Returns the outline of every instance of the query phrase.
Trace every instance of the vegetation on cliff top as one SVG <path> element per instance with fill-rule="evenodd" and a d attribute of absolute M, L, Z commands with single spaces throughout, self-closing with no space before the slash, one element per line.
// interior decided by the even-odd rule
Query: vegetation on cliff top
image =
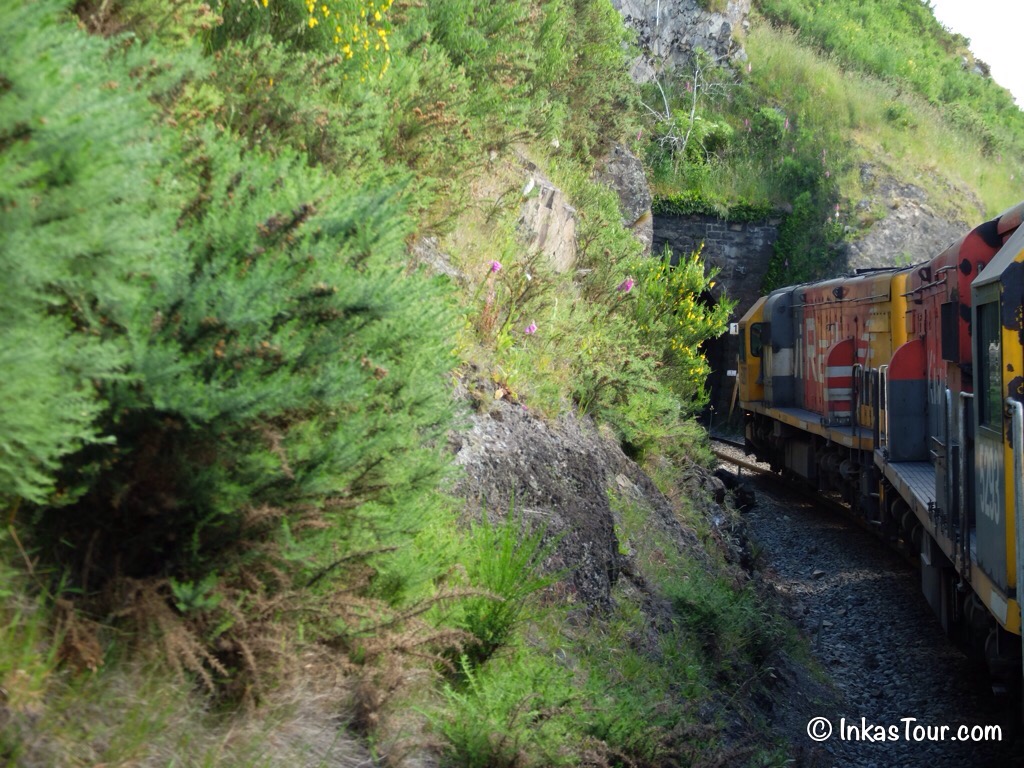
<path fill-rule="evenodd" d="M 944 30 L 919 0 L 873 0 L 864 3 L 823 5 L 806 0 L 760 0 L 742 41 L 749 60 L 726 69 L 706 60 L 672 75 L 661 85 L 667 99 L 653 85 L 643 100 L 653 108 L 667 100 L 669 117 L 657 120 L 648 155 L 657 192 L 667 199 L 682 193 L 722 212 L 738 201 L 787 211 L 766 287 L 819 277 L 842 268 L 841 244 L 885 215 L 886 201 L 874 199 L 864 182 L 863 168 L 925 189 L 930 207 L 943 216 L 973 224 L 1019 201 L 1019 180 L 1024 172 L 1024 115 L 1006 91 L 975 69 L 964 39 Z"/>

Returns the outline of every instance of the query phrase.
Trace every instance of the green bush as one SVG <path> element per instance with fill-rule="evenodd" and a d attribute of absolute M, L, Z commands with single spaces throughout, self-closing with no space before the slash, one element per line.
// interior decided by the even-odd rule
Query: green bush
<path fill-rule="evenodd" d="M 64 501 L 85 492 L 79 481 L 57 484 L 57 470 L 71 453 L 112 437 L 95 423 L 106 404 L 100 390 L 127 376 L 131 351 L 122 331 L 137 322 L 154 288 L 178 274 L 178 242 L 174 239 L 173 183 L 161 189 L 154 184 L 165 151 L 150 123 L 152 113 L 144 95 L 133 90 L 127 67 L 143 63 L 137 52 L 130 60 L 105 58 L 106 44 L 70 30 L 55 18 L 59 3 L 5 4 L 0 10 L 0 244 L 0 268 L 4 272 L 5 298 L 0 307 L 0 366 L 5 372 L 0 382 L 0 505 L 20 498 L 41 504 L 55 494 Z"/>
<path fill-rule="evenodd" d="M 821 278 L 831 273 L 838 254 L 835 247 L 841 240 L 843 233 L 837 210 L 829 210 L 827 201 L 813 198 L 811 192 L 803 192 L 796 197 L 792 213 L 785 216 L 779 228 L 778 237 L 773 247 L 773 254 L 763 284 L 765 292 L 778 287 Z"/>
<path fill-rule="evenodd" d="M 790 128 L 790 120 L 781 109 L 763 106 L 755 111 L 750 121 L 751 132 L 748 140 L 759 148 L 762 153 L 778 152 Z"/>
<path fill-rule="evenodd" d="M 700 190 L 685 190 L 675 194 L 655 197 L 652 204 L 652 212 L 661 215 L 675 215 L 679 216 L 696 215 L 716 216 L 732 223 L 746 223 L 765 220 L 776 213 L 776 208 L 769 203 L 750 202 L 743 200 L 728 202 L 724 198 L 709 194 Z"/>
<path fill-rule="evenodd" d="M 886 120 L 895 125 L 905 129 L 911 129 L 917 126 L 913 115 L 906 105 L 898 101 L 889 101 L 885 107 L 885 116 Z"/>
<path fill-rule="evenodd" d="M 466 599 L 463 604 L 463 616 L 460 623 L 474 638 L 465 649 L 464 663 L 477 667 L 508 643 L 514 630 L 521 620 L 530 596 L 557 581 L 562 574 L 542 572 L 544 562 L 553 552 L 559 540 L 548 537 L 543 527 L 523 534 L 524 520 L 512 512 L 506 520 L 498 524 L 492 524 L 485 515 L 480 523 L 470 526 L 469 538 L 473 553 L 466 565 L 471 583 L 489 592 L 492 596 Z"/>
<path fill-rule="evenodd" d="M 603 149 L 604 144 L 631 136 L 638 131 L 638 89 L 629 76 L 627 68 L 628 57 L 632 49 L 632 33 L 625 28 L 620 13 L 609 0 L 564 0 L 558 4 L 552 4 L 551 14 L 568 21 L 567 28 L 562 34 L 567 44 L 567 66 L 544 75 L 551 91 L 566 103 L 566 116 L 562 124 L 565 138 L 577 157 L 586 162 Z"/>
<path fill-rule="evenodd" d="M 711 370 L 700 348 L 703 343 L 724 333 L 735 303 L 724 299 L 716 300 L 710 292 L 715 285 L 716 270 L 707 270 L 699 251 L 672 264 L 672 255 L 667 246 L 660 259 L 650 258 L 633 262 L 632 267 L 637 282 L 633 304 L 634 317 L 641 333 L 641 339 L 655 351 L 659 366 L 659 378 L 666 383 L 674 394 L 694 412 L 708 402 L 704 385 Z"/>
<path fill-rule="evenodd" d="M 126 54 L 108 53 L 108 45 L 56 21 L 52 5 L 5 9 L 3 131 L 13 139 L 0 146 L 4 234 L 0 258 L 18 286 L 0 316 L 5 333 L 22 344 L 4 351 L 14 375 L 5 378 L 0 414 L 8 447 L 0 456 L 0 498 L 36 502 L 31 521 L 50 558 L 93 574 L 202 576 L 225 548 L 236 547 L 253 509 L 277 510 L 265 519 L 325 517 L 345 534 L 369 515 L 378 532 L 402 528 L 409 520 L 383 511 L 408 508 L 435 486 L 444 461 L 432 444 L 444 431 L 450 411 L 443 375 L 448 365 L 452 317 L 442 284 L 405 268 L 405 238 L 411 229 L 402 188 L 344 186 L 284 149 L 273 156 L 244 148 L 223 133 L 208 130 L 179 137 L 155 131 L 145 93 L 129 88 L 132 68 L 154 54 L 128 46 Z"/>
<path fill-rule="evenodd" d="M 189 270 L 152 300 L 125 334 L 133 349 L 131 382 L 113 382 L 106 392 L 109 405 L 102 431 L 117 438 L 117 447 L 93 446 L 68 463 L 65 476 L 78 476 L 86 466 L 101 467 L 89 493 L 70 508 L 49 512 L 44 519 L 55 535 L 79 541 L 101 529 L 94 553 L 122 552 L 121 568 L 129 574 L 150 569 L 155 552 L 189 572 L 237 539 L 248 509 L 264 506 L 300 513 L 307 508 L 354 509 L 369 502 L 400 509 L 436 483 L 442 460 L 426 445 L 444 429 L 448 408 L 443 386 L 449 323 L 442 289 L 434 282 L 402 270 L 404 218 L 392 191 L 342 190 L 286 154 L 275 160 L 250 151 L 243 158 L 233 141 L 211 138 L 195 146 L 185 175 L 196 191 L 178 221 L 189 246 L 182 265 Z M 359 515 L 336 516 L 352 525 Z M 117 499 L 113 510 L 103 499 Z"/>
<path fill-rule="evenodd" d="M 579 694 L 573 684 L 571 672 L 544 658 L 524 649 L 498 659 L 479 669 L 463 661 L 461 684 L 447 684 L 444 690 L 446 709 L 433 714 L 432 721 L 446 741 L 446 764 L 466 768 L 539 768 L 576 764 L 575 748 L 578 740 Z"/>

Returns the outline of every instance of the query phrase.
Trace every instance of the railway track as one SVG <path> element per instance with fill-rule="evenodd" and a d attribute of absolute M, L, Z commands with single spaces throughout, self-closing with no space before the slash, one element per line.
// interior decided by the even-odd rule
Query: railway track
<path fill-rule="evenodd" d="M 712 442 L 727 446 L 733 450 L 729 451 L 713 449 L 713 453 L 721 460 L 735 465 L 752 472 L 769 475 L 773 474 L 767 465 L 761 465 L 742 459 L 735 455 L 737 451 L 745 453 L 746 449 L 745 443 L 736 441 L 728 438 L 719 437 L 711 435 L 710 438 Z"/>
<path fill-rule="evenodd" d="M 738 454 L 746 455 L 746 444 L 729 438 L 710 435 L 711 441 L 725 447 L 724 449 L 712 449 L 714 455 L 722 461 L 762 477 L 788 493 L 794 495 L 811 504 L 840 516 L 857 527 L 870 533 L 892 550 L 906 558 L 908 562 L 914 565 L 918 564 L 917 553 L 909 551 L 898 543 L 889 542 L 882 538 L 876 528 L 854 513 L 848 504 L 834 495 L 825 495 L 805 484 L 791 480 L 775 472 L 766 464 L 742 458 Z"/>
<path fill-rule="evenodd" d="M 847 507 L 802 488 L 746 456 L 744 446 L 733 439 L 712 437 L 715 452 L 725 464 L 740 467 L 744 482 L 757 493 L 757 506 L 743 515 L 746 531 L 757 551 L 756 576 L 774 586 L 793 622 L 807 639 L 810 652 L 841 696 L 836 708 L 813 712 L 839 727 L 841 717 L 848 723 L 898 726 L 901 740 L 883 743 L 838 738 L 807 748 L 816 750 L 795 762 L 807 766 L 841 765 L 845 768 L 887 768 L 895 765 L 926 768 L 1024 766 L 1021 740 L 1013 725 L 1017 716 L 988 692 L 982 671 L 945 637 L 920 592 L 918 571 L 905 553 L 879 544 L 881 538 L 864 535 L 871 527 L 848 525 L 854 518 Z M 1002 741 L 984 743 L 915 741 L 904 738 L 904 717 L 926 726 L 1000 725 Z"/>

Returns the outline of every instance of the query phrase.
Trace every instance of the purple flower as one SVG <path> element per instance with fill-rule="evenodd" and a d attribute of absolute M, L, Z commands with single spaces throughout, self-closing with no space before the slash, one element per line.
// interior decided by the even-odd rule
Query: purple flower
<path fill-rule="evenodd" d="M 525 328 L 524 333 L 528 335 L 534 334 L 537 330 L 537 327 L 535 323 L 531 322 L 531 324 Z"/>
<path fill-rule="evenodd" d="M 628 277 L 616 287 L 619 292 L 627 293 L 631 291 L 635 283 L 632 277 Z"/>
<path fill-rule="evenodd" d="M 499 272 L 502 268 L 501 263 L 495 260 L 490 262 L 490 272 L 495 273 Z"/>
<path fill-rule="evenodd" d="M 785 120 L 784 125 L 784 130 L 788 131 L 790 127 L 790 122 L 788 116 Z"/>
<path fill-rule="evenodd" d="M 748 62 L 747 69 L 748 74 L 750 74 L 752 70 L 752 63 Z"/>

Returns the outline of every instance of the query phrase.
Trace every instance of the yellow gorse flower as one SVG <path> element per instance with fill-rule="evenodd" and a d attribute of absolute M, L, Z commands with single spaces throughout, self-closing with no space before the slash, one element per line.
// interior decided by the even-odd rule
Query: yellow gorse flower
<path fill-rule="evenodd" d="M 315 29 L 324 20 L 331 19 L 332 39 L 346 60 L 359 57 L 362 71 L 369 71 L 372 65 L 378 67 L 378 77 L 382 79 L 390 66 L 390 39 L 391 29 L 387 14 L 394 0 L 385 0 L 379 3 L 372 0 L 306 0 L 307 25 L 310 30 Z M 264 8 L 269 7 L 269 0 L 258 0 Z"/>

